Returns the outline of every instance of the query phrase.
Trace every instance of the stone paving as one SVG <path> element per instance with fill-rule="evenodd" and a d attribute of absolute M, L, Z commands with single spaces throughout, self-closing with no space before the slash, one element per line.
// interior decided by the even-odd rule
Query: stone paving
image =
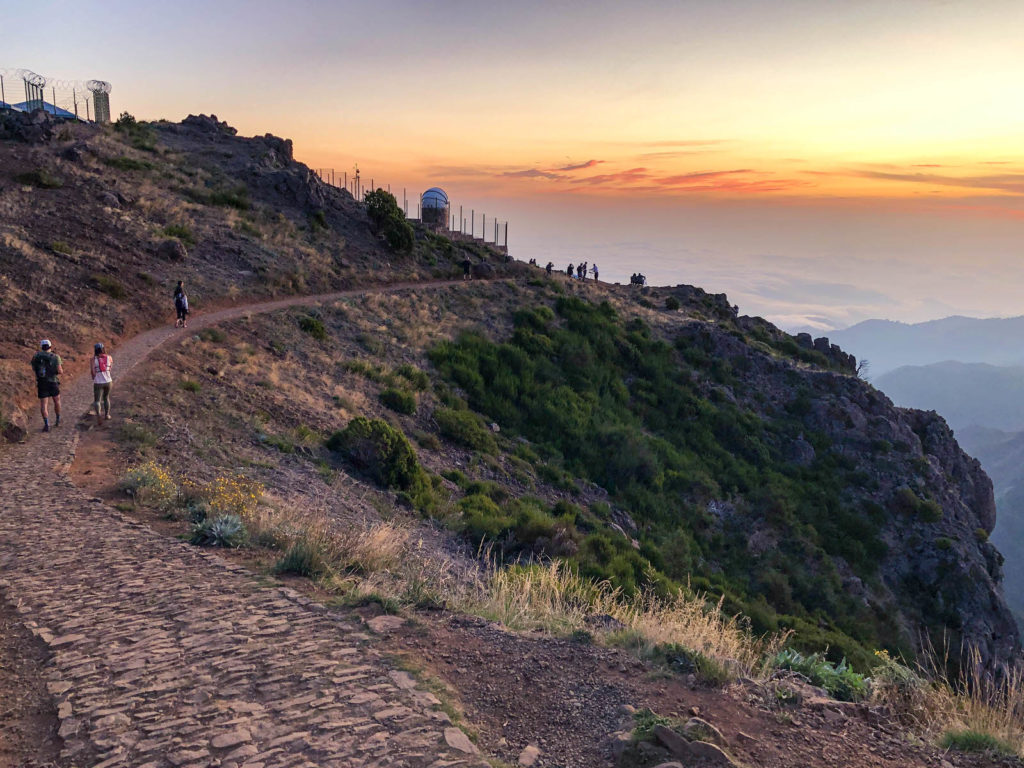
<path fill-rule="evenodd" d="M 64 387 L 64 424 L 48 434 L 33 433 L 26 443 L 0 450 L 0 595 L 16 607 L 27 627 L 50 646 L 53 658 L 46 671 L 48 688 L 55 699 L 66 764 L 78 766 L 269 768 L 388 766 L 487 766 L 463 734 L 452 727 L 434 695 L 418 689 L 412 677 L 389 666 L 377 647 L 387 642 L 367 631 L 357 616 L 330 611 L 288 589 L 261 586 L 253 574 L 209 552 L 160 535 L 78 490 L 66 476 L 78 438 L 74 425 L 91 401 L 91 383 L 80 377 Z M 160 342 L 241 314 L 342 296 L 338 294 L 230 310 L 195 319 L 187 331 L 164 328 L 142 334 L 115 351 L 115 383 Z"/>

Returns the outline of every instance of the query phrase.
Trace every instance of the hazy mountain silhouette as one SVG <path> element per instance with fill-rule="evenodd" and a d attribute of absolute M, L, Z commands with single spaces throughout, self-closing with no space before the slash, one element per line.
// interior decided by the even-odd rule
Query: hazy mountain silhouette
<path fill-rule="evenodd" d="M 867 320 L 844 330 L 834 331 L 827 334 L 831 341 L 862 360 L 867 359 L 870 363 L 869 375 L 873 378 L 902 366 L 913 365 L 917 366 L 952 360 L 965 363 L 986 363 L 1003 366 L 1024 364 L 1024 317 L 979 319 L 960 316 L 952 316 L 943 319 L 914 324 L 909 324 L 886 320 Z"/>
<path fill-rule="evenodd" d="M 884 374 L 871 377 L 873 384 L 888 395 L 897 405 L 938 411 L 958 434 L 963 427 L 981 427 L 1010 432 L 1024 429 L 1024 366 L 999 366 L 986 363 L 967 363 L 948 360 L 940 363 L 920 366 L 904 366 Z"/>

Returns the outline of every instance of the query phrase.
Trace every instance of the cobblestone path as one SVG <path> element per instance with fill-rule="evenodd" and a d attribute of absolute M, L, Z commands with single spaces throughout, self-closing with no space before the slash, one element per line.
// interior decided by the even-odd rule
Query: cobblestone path
<path fill-rule="evenodd" d="M 25 444 L 5 447 L 0 453 L 0 595 L 17 609 L 27 627 L 49 645 L 53 658 L 46 668 L 47 684 L 57 706 L 66 764 L 80 766 L 268 768 L 384 766 L 486 766 L 462 734 L 452 728 L 434 695 L 418 689 L 409 675 L 388 666 L 377 647 L 386 641 L 366 633 L 358 617 L 329 611 L 288 589 L 261 586 L 253 574 L 208 552 L 158 534 L 79 491 L 66 476 L 78 437 L 74 425 L 91 401 L 91 386 L 84 375 L 64 386 L 64 425 L 48 434 L 33 433 Z M 187 331 L 163 328 L 145 333 L 113 350 L 118 381 L 153 348 L 169 339 L 238 315 L 360 294 L 361 290 L 229 310 L 194 319 Z"/>

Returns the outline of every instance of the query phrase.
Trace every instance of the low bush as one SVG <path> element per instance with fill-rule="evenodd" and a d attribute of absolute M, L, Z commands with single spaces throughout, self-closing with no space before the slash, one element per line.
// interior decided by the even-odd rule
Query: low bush
<path fill-rule="evenodd" d="M 53 175 L 45 169 L 41 168 L 19 174 L 14 177 L 16 181 L 22 184 L 33 186 L 44 189 L 55 189 L 63 187 L 64 183 L 62 179 Z"/>
<path fill-rule="evenodd" d="M 163 467 L 152 461 L 131 468 L 124 476 L 119 484 L 120 489 L 124 491 L 140 504 L 160 509 L 167 509 L 173 506 L 178 499 L 179 493 L 177 485 L 169 473 Z"/>
<path fill-rule="evenodd" d="M 66 255 L 70 255 L 72 251 L 71 247 L 64 241 L 58 240 L 52 242 L 50 247 L 54 252 Z"/>
<path fill-rule="evenodd" d="M 423 391 L 427 389 L 430 383 L 428 374 L 421 370 L 410 364 L 404 364 L 395 369 L 395 374 L 405 379 L 414 390 Z"/>
<path fill-rule="evenodd" d="M 90 286 L 116 300 L 122 300 L 128 297 L 128 290 L 120 281 L 111 276 L 100 273 L 95 273 L 88 278 Z"/>
<path fill-rule="evenodd" d="M 675 311 L 680 309 L 681 305 L 678 299 L 674 296 L 670 296 L 665 299 L 664 305 L 666 309 L 671 311 Z"/>
<path fill-rule="evenodd" d="M 299 323 L 300 329 L 314 338 L 319 341 L 326 341 L 328 338 L 328 333 L 324 324 L 319 318 L 307 315 L 300 318 Z"/>
<path fill-rule="evenodd" d="M 196 238 L 192 229 L 188 226 L 184 224 L 169 224 L 163 228 L 162 232 L 165 236 L 176 238 L 186 245 L 192 248 L 196 243 Z"/>
<path fill-rule="evenodd" d="M 201 384 L 197 381 L 190 379 L 184 379 L 181 383 L 181 388 L 187 392 L 196 393 L 201 392 Z"/>
<path fill-rule="evenodd" d="M 409 415 L 413 414 L 416 409 L 416 399 L 413 394 L 405 391 L 393 388 L 388 388 L 380 393 L 379 398 L 383 405 L 392 410 L 398 413 Z"/>
<path fill-rule="evenodd" d="M 129 171 L 151 170 L 154 166 L 153 163 L 123 156 L 106 158 L 104 161 L 107 166 L 120 170 Z"/>
<path fill-rule="evenodd" d="M 455 410 L 447 408 L 440 408 L 434 411 L 434 418 L 443 436 L 467 448 L 487 454 L 493 454 L 497 452 L 497 444 L 493 436 L 485 426 L 481 418 L 472 411 L 464 410 Z"/>
<path fill-rule="evenodd" d="M 348 424 L 345 429 L 334 433 L 326 442 L 328 449 L 342 453 L 354 466 L 365 473 L 380 485 L 408 492 L 418 508 L 425 509 L 432 504 L 432 492 L 429 477 L 420 465 L 413 449 L 405 435 L 382 420 L 357 417 Z"/>
<path fill-rule="evenodd" d="M 1016 750 L 1008 743 L 990 734 L 970 729 L 947 731 L 940 740 L 939 745 L 944 750 L 955 750 L 963 752 L 986 752 L 1001 755 L 1016 755 Z"/>

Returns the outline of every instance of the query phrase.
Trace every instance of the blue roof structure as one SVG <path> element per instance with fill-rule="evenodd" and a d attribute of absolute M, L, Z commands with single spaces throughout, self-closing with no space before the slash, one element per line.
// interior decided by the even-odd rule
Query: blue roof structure
<path fill-rule="evenodd" d="M 424 192 L 421 197 L 421 205 L 423 209 L 446 209 L 449 205 L 449 200 L 448 196 L 443 189 L 437 187 L 433 187 Z"/>
<path fill-rule="evenodd" d="M 50 103 L 44 101 L 42 104 L 42 109 L 47 112 L 56 116 L 69 119 L 77 119 L 75 114 L 65 109 L 56 106 Z M 28 101 L 7 106 L 15 110 L 25 112 L 29 111 L 30 104 Z M 34 101 L 31 106 L 39 108 Z"/>

